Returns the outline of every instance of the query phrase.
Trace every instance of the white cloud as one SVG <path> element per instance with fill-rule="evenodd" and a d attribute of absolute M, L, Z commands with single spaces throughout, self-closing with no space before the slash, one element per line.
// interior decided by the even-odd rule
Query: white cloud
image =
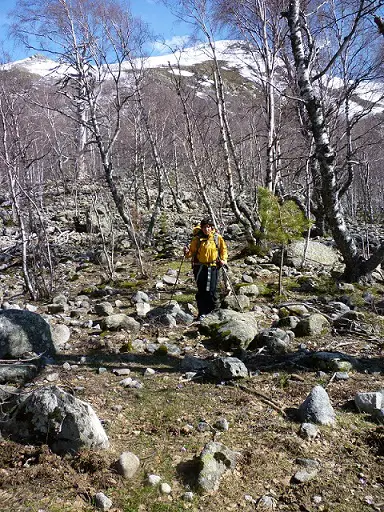
<path fill-rule="evenodd" d="M 169 53 L 173 50 L 181 49 L 184 48 L 189 41 L 191 36 L 185 35 L 183 36 L 175 36 L 170 39 L 155 42 L 153 45 L 152 44 L 154 53 L 160 54 L 160 55 Z"/>

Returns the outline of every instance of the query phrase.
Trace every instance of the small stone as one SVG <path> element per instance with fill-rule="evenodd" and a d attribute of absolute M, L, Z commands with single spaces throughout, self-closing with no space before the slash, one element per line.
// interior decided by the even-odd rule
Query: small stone
<path fill-rule="evenodd" d="M 194 429 L 193 425 L 187 424 L 181 428 L 181 432 L 184 434 L 189 434 L 194 431 Z"/>
<path fill-rule="evenodd" d="M 104 494 L 104 493 L 100 492 L 94 496 L 95 504 L 96 508 L 101 509 L 99 510 L 107 511 L 111 508 L 113 504 L 111 500 Z"/>
<path fill-rule="evenodd" d="M 315 439 L 319 434 L 319 428 L 315 425 L 311 423 L 303 423 L 300 428 L 300 433 L 299 431 L 300 436 L 304 439 L 311 440 Z"/>
<path fill-rule="evenodd" d="M 107 368 L 103 367 L 99 367 L 98 370 L 98 374 L 106 373 L 108 371 Z"/>
<path fill-rule="evenodd" d="M 116 464 L 116 469 L 118 473 L 124 478 L 129 479 L 133 477 L 136 473 L 140 465 L 140 461 L 138 457 L 134 453 L 130 452 L 123 452 L 120 456 Z"/>
<path fill-rule="evenodd" d="M 220 418 L 215 422 L 213 426 L 218 430 L 223 431 L 228 431 L 229 429 L 229 424 L 226 418 Z"/>
<path fill-rule="evenodd" d="M 257 509 L 259 510 L 268 511 L 272 511 L 276 509 L 277 504 L 276 499 L 271 496 L 265 495 L 261 497 L 260 498 L 257 503 Z"/>
<path fill-rule="evenodd" d="M 193 501 L 194 497 L 194 493 L 190 491 L 188 491 L 183 494 L 183 500 L 186 501 Z"/>
<path fill-rule="evenodd" d="M 46 380 L 49 382 L 53 382 L 59 379 L 59 374 L 55 372 L 55 373 L 48 374 L 46 377 Z"/>
<path fill-rule="evenodd" d="M 146 376 L 151 376 L 155 374 L 157 372 L 154 369 L 150 368 L 146 368 L 144 374 Z"/>
<path fill-rule="evenodd" d="M 342 380 L 348 380 L 350 378 L 348 373 L 346 372 L 336 372 L 335 375 L 335 380 L 339 381 Z"/>
<path fill-rule="evenodd" d="M 71 370 L 71 365 L 67 362 L 65 362 L 62 366 L 63 369 L 66 370 Z"/>
<path fill-rule="evenodd" d="M 118 376 L 120 376 L 129 375 L 131 371 L 129 368 L 117 368 L 119 369 L 114 369 L 113 368 L 112 373 Z"/>
<path fill-rule="evenodd" d="M 165 483 L 161 483 L 160 488 L 161 493 L 164 494 L 171 494 L 172 490 L 171 486 L 167 483 L 163 482 Z"/>
<path fill-rule="evenodd" d="M 206 432 L 211 430 L 211 428 L 209 424 L 207 422 L 203 421 L 201 422 L 199 422 L 197 426 L 197 431 L 200 432 Z"/>
<path fill-rule="evenodd" d="M 149 485 L 154 487 L 159 485 L 161 480 L 161 477 L 157 475 L 153 474 L 149 474 L 147 478 L 147 482 Z"/>
<path fill-rule="evenodd" d="M 123 386 L 123 387 L 141 389 L 143 386 L 143 385 L 140 381 L 132 379 L 133 378 L 128 377 L 128 378 L 124 379 L 118 383 Z"/>

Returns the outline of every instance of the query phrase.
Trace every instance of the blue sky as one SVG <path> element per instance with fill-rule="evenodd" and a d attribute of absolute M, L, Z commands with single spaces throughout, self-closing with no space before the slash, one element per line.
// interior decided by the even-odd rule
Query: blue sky
<path fill-rule="evenodd" d="M 159 43 L 154 46 L 153 51 L 154 55 L 164 52 L 164 48 L 159 42 L 164 39 L 167 45 L 173 46 L 184 40 L 190 31 L 190 27 L 180 22 L 170 13 L 168 9 L 157 0 L 131 0 L 130 3 L 133 14 L 142 18 L 149 26 L 152 32 L 158 36 Z M 7 27 L 9 22 L 7 15 L 16 5 L 16 0 L 0 0 L 0 41 L 5 49 L 10 54 L 11 60 L 16 60 L 24 58 L 32 54 L 33 52 L 28 53 L 26 50 L 20 47 L 15 47 L 9 39 L 7 35 Z"/>

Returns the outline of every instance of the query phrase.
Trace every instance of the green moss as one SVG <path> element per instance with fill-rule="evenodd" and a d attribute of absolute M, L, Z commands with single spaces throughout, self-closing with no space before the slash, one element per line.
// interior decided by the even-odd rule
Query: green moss
<path fill-rule="evenodd" d="M 168 354 L 168 349 L 166 345 L 160 345 L 158 349 L 155 351 L 156 355 L 164 356 Z"/>

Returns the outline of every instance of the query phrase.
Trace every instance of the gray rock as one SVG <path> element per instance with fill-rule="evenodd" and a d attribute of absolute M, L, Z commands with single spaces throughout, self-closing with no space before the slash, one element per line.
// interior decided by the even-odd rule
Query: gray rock
<path fill-rule="evenodd" d="M 330 324 L 326 317 L 318 313 L 314 313 L 307 317 L 300 320 L 294 331 L 297 336 L 314 336 L 323 335 L 329 332 L 331 328 Z"/>
<path fill-rule="evenodd" d="M 160 484 L 160 492 L 167 495 L 171 494 L 172 490 L 171 486 L 168 483 L 164 482 Z"/>
<path fill-rule="evenodd" d="M 299 433 L 302 438 L 308 440 L 313 440 L 318 436 L 320 431 L 318 427 L 312 423 L 303 423 L 300 428 L 300 429 Z"/>
<path fill-rule="evenodd" d="M 324 388 L 318 385 L 313 388 L 306 399 L 300 406 L 298 411 L 301 421 L 306 422 L 311 422 L 324 425 L 331 425 L 335 424 L 335 414 L 328 395 Z"/>
<path fill-rule="evenodd" d="M 82 448 L 99 449 L 105 449 L 109 447 L 109 441 L 100 421 L 91 406 L 56 386 L 49 386 L 40 388 L 30 393 L 23 402 L 19 404 L 10 417 L 3 425 L 3 431 L 9 438 L 18 442 L 36 444 L 47 443 L 54 452 L 61 453 L 67 452 L 76 453 Z"/>
<path fill-rule="evenodd" d="M 294 316 L 301 317 L 305 316 L 309 313 L 307 307 L 303 304 L 285 304 L 278 308 L 279 309 L 278 313 L 280 318 L 282 318 L 290 316 Z"/>
<path fill-rule="evenodd" d="M 96 508 L 103 511 L 107 511 L 111 509 L 113 505 L 112 501 L 104 494 L 104 493 L 100 492 L 95 495 L 94 499 Z"/>
<path fill-rule="evenodd" d="M 254 339 L 258 332 L 258 313 L 252 312 L 242 313 L 227 309 L 221 309 L 216 312 L 212 312 L 204 317 L 200 324 L 200 330 L 214 339 L 223 349 L 242 348 L 246 349 Z"/>
<path fill-rule="evenodd" d="M 370 414 L 374 414 L 378 410 L 384 407 L 384 391 L 380 391 L 378 392 L 360 392 L 356 394 L 354 400 L 356 407 L 358 411 Z"/>
<path fill-rule="evenodd" d="M 146 315 L 146 318 L 151 321 L 160 323 L 169 327 L 175 327 L 179 323 L 187 325 L 191 324 L 193 321 L 193 316 L 190 314 L 182 310 L 180 306 L 176 301 L 172 301 L 171 303 L 165 306 L 160 306 L 150 310 Z"/>
<path fill-rule="evenodd" d="M 130 333 L 136 334 L 140 329 L 140 323 L 133 318 L 126 315 L 122 313 L 117 313 L 119 314 L 114 314 L 106 317 L 102 320 L 101 324 L 102 330 L 112 330 L 110 331 L 119 330 L 124 330 Z"/>
<path fill-rule="evenodd" d="M 95 304 L 94 308 L 96 316 L 97 315 L 106 316 L 114 314 L 113 313 L 114 309 L 112 304 L 108 302 L 103 302 Z"/>
<path fill-rule="evenodd" d="M 239 290 L 239 295 L 245 295 L 249 297 L 256 297 L 260 294 L 259 289 L 256 284 L 252 284 L 245 286 L 241 286 Z"/>
<path fill-rule="evenodd" d="M 137 291 L 131 298 L 131 301 L 136 304 L 139 303 L 149 303 L 150 301 L 149 297 L 146 293 L 141 291 Z"/>
<path fill-rule="evenodd" d="M 130 479 L 136 474 L 140 465 L 140 461 L 138 457 L 134 453 L 130 452 L 123 452 L 116 463 L 116 470 L 123 478 Z"/>
<path fill-rule="evenodd" d="M 240 311 L 247 310 L 250 306 L 250 301 L 249 297 L 243 294 L 242 295 L 238 294 L 236 298 L 234 295 L 230 295 L 226 297 L 225 297 L 222 303 L 224 307 L 235 311 Z"/>
<path fill-rule="evenodd" d="M 56 351 L 58 352 L 64 349 L 67 342 L 69 341 L 71 333 L 69 327 L 64 324 L 56 324 L 51 326 L 51 331 L 52 341 L 54 345 Z"/>
<path fill-rule="evenodd" d="M 295 483 L 305 483 L 309 481 L 314 479 L 317 475 L 319 471 L 320 467 L 319 463 L 312 459 L 300 458 L 296 460 L 296 463 L 302 467 L 299 471 L 297 471 L 293 477 L 292 482 Z"/>
<path fill-rule="evenodd" d="M 312 354 L 310 357 L 312 364 L 317 368 L 324 370 L 336 372 L 339 371 L 343 372 L 347 372 L 353 368 L 358 366 L 358 362 L 352 357 L 342 353 L 336 352 L 327 352 L 322 351 Z"/>
<path fill-rule="evenodd" d="M 164 275 L 162 279 L 163 283 L 165 283 L 167 285 L 173 286 L 175 285 L 177 281 L 177 277 L 176 276 Z"/>
<path fill-rule="evenodd" d="M 207 370 L 209 375 L 217 379 L 224 380 L 242 378 L 248 377 L 248 371 L 246 367 L 242 361 L 234 357 L 221 357 L 223 358 L 218 358 L 212 361 L 211 362 Z"/>
<path fill-rule="evenodd" d="M 65 295 L 61 294 L 60 294 L 53 297 L 52 302 L 54 304 L 58 304 L 67 305 L 68 303 L 68 299 Z"/>
<path fill-rule="evenodd" d="M 13 364 L 6 364 L 4 363 L 0 365 L 0 384 L 19 384 L 29 382 L 35 378 L 38 373 L 39 369 L 37 365 L 24 363 L 19 363 Z"/>
<path fill-rule="evenodd" d="M 220 418 L 214 423 L 213 427 L 216 429 L 220 431 L 228 431 L 229 429 L 229 424 L 227 419 L 225 418 Z"/>
<path fill-rule="evenodd" d="M 226 471 L 234 469 L 238 460 L 240 453 L 231 450 L 220 443 L 216 442 L 209 442 L 204 448 L 200 455 L 200 469 L 197 482 L 199 489 L 204 492 L 213 492 L 218 490 L 222 476 Z"/>
<path fill-rule="evenodd" d="M 274 325 L 279 328 L 283 329 L 287 329 L 294 330 L 297 326 L 301 319 L 296 316 L 288 316 L 286 317 L 280 318 Z"/>
<path fill-rule="evenodd" d="M 304 241 L 295 241 L 288 246 L 284 264 L 292 266 L 296 268 L 300 268 L 303 260 L 304 251 L 306 250 L 306 263 L 316 267 L 326 266 L 327 267 L 333 267 L 339 263 L 339 258 L 338 254 L 335 250 L 320 242 L 316 241 L 309 241 L 307 248 L 305 248 L 306 242 Z M 280 257 L 280 254 L 275 256 Z"/>
<path fill-rule="evenodd" d="M 257 503 L 256 509 L 260 511 L 266 512 L 273 511 L 276 509 L 277 505 L 277 501 L 274 497 L 266 495 L 262 496 L 261 496 Z"/>
<path fill-rule="evenodd" d="M 137 315 L 142 318 L 146 317 L 147 313 L 149 312 L 151 308 L 149 303 L 145 302 L 137 302 L 135 306 Z"/>
<path fill-rule="evenodd" d="M 335 375 L 335 380 L 337 381 L 341 381 L 348 380 L 350 378 L 348 373 L 346 372 L 336 372 Z"/>
<path fill-rule="evenodd" d="M 159 485 L 161 481 L 161 477 L 158 475 L 153 474 L 149 474 L 147 478 L 147 482 L 149 486 L 155 487 Z"/>
<path fill-rule="evenodd" d="M 117 368 L 112 370 L 112 373 L 118 376 L 125 376 L 130 374 L 131 372 L 132 371 L 128 368 Z"/>
<path fill-rule="evenodd" d="M 112 225 L 112 218 L 106 207 L 100 204 L 99 204 L 94 207 L 90 207 L 86 212 L 86 233 L 111 233 Z"/>
<path fill-rule="evenodd" d="M 250 350 L 260 347 L 266 346 L 273 354 L 286 354 L 292 351 L 290 345 L 291 341 L 291 337 L 290 333 L 282 329 L 277 328 L 263 329 L 256 337 L 253 343 L 249 347 Z"/>
<path fill-rule="evenodd" d="M 143 386 L 143 384 L 139 381 L 130 377 L 124 379 L 118 383 L 121 385 L 126 388 L 141 389 Z"/>
<path fill-rule="evenodd" d="M 181 361 L 180 366 L 181 372 L 195 371 L 195 372 L 206 368 L 209 366 L 210 362 L 199 358 L 194 356 L 186 355 Z"/>
<path fill-rule="evenodd" d="M 23 356 L 26 352 L 43 353 L 53 355 L 56 351 L 52 339 L 51 329 L 49 325 L 40 315 L 24 310 L 9 309 L 0 311 L 0 358 L 18 358 Z"/>

